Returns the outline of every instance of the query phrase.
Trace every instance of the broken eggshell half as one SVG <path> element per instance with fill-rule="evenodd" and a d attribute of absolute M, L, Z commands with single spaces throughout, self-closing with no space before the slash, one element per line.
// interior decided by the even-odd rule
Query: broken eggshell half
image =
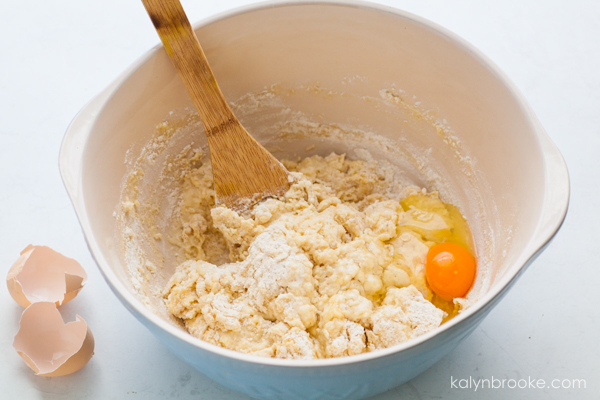
<path fill-rule="evenodd" d="M 75 260 L 67 257 L 46 246 L 37 246 L 29 245 L 21 253 L 20 257 L 13 265 L 8 272 L 7 281 L 8 290 L 15 301 L 22 306 L 27 307 L 34 302 L 52 302 L 59 306 L 74 298 L 87 280 L 87 274 L 80 264 Z"/>
<path fill-rule="evenodd" d="M 94 338 L 85 321 L 78 315 L 74 321 L 65 324 L 54 302 L 38 302 L 32 304 L 23 312 L 20 322 L 20 328 L 14 339 L 13 346 L 18 353 L 36 374 L 42 376 L 60 376 L 72 373 L 82 368 L 93 356 L 95 343 Z"/>

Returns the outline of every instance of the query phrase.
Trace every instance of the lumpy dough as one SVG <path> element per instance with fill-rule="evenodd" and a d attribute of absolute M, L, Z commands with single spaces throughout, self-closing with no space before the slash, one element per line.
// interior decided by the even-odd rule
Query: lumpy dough
<path fill-rule="evenodd" d="M 347 160 L 343 155 L 332 154 L 326 157 L 313 156 L 298 162 L 284 162 L 296 180 L 283 199 L 268 199 L 244 215 L 223 207 L 214 207 L 214 194 L 208 166 L 204 165 L 189 172 L 184 178 L 184 192 L 181 208 L 182 227 L 179 237 L 172 241 L 185 249 L 189 259 L 177 268 L 165 291 L 165 301 L 170 312 L 183 321 L 189 333 L 205 341 L 233 350 L 267 357 L 306 359 L 348 356 L 388 347 L 426 333 L 439 326 L 447 314 L 432 303 L 433 296 L 425 283 L 424 262 L 430 245 L 426 233 L 439 232 L 449 228 L 443 216 L 413 208 L 403 209 L 399 200 L 411 194 L 425 195 L 425 191 L 414 187 L 402 188 L 374 161 Z M 427 197 L 441 203 L 434 192 Z M 218 266 L 224 256 L 227 262 Z"/>

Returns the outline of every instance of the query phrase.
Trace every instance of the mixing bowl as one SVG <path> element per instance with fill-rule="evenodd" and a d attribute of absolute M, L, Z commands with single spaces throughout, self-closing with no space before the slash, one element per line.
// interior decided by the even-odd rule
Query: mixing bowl
<path fill-rule="evenodd" d="M 161 45 L 152 49 L 81 110 L 66 132 L 60 155 L 60 170 L 91 252 L 108 284 L 123 304 L 175 354 L 217 382 L 257 398 L 314 399 L 356 399 L 380 393 L 409 380 L 430 367 L 471 333 L 551 240 L 565 218 L 569 195 L 568 173 L 562 157 L 519 92 L 503 73 L 471 45 L 437 25 L 399 10 L 360 2 L 266 2 L 224 13 L 196 25 L 196 31 L 226 97 L 233 102 L 246 128 L 279 157 L 354 151 L 361 146 L 405 171 L 403 179 L 440 192 L 443 198 L 459 206 L 473 229 L 479 262 L 478 281 L 464 311 L 439 328 L 413 340 L 386 349 L 344 358 L 313 360 L 269 359 L 230 351 L 193 338 L 165 313 L 157 290 L 174 270 L 169 248 L 165 247 L 162 255 L 144 254 L 163 270 L 162 277 L 150 277 L 145 291 L 123 246 L 118 215 L 124 178 L 130 173 L 137 157 L 154 134 L 156 125 L 169 117 L 171 111 L 192 105 Z M 304 128 L 327 127 L 328 135 L 305 136 L 285 125 L 285 118 L 305 119 Z M 205 146 L 202 132 L 191 132 L 174 139 L 167 151 L 180 151 L 189 142 Z M 370 136 L 359 132 L 377 132 Z"/>

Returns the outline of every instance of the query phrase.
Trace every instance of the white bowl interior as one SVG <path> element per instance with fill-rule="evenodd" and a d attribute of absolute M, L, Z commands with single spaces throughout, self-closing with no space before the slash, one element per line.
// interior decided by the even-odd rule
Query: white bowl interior
<path fill-rule="evenodd" d="M 385 159 L 405 171 L 402 178 L 441 193 L 444 200 L 456 204 L 467 218 L 473 231 L 481 267 L 487 271 L 489 278 L 478 287 L 479 295 L 498 282 L 522 254 L 538 225 L 544 197 L 545 173 L 541 147 L 534 134 L 530 119 L 512 92 L 475 54 L 452 38 L 412 18 L 362 7 L 319 4 L 295 4 L 253 10 L 209 22 L 196 30 L 224 95 L 231 101 L 237 101 L 237 113 L 248 130 L 278 157 L 345 152 L 361 147 L 370 149 L 376 157 Z M 96 243 L 114 273 L 123 284 L 135 291 L 125 260 L 117 222 L 113 215 L 119 206 L 123 179 L 133 166 L 124 160 L 134 160 L 151 138 L 157 125 L 168 117 L 169 113 L 192 105 L 165 52 L 161 49 L 153 52 L 125 78 L 97 117 L 85 148 L 82 175 L 82 195 L 92 232 L 88 239 Z M 274 136 L 274 126 L 285 121 L 287 108 L 323 125 L 335 124 L 350 129 L 375 132 L 385 139 L 375 146 L 368 138 L 357 136 L 311 139 L 292 135 L 283 140 Z M 162 287 L 175 268 L 176 251 L 167 245 L 157 254 L 148 248 L 146 256 L 164 271 L 150 278 L 149 286 L 154 293 L 146 302 L 154 311 L 161 312 L 156 289 Z M 176 153 L 192 140 L 198 147 L 205 143 L 202 132 L 185 132 L 171 142 L 166 153 Z M 266 88 L 277 95 L 257 111 L 245 109 L 248 93 L 259 93 Z M 160 172 L 157 165 L 146 175 L 147 179 Z M 310 143 L 316 147 L 305 151 Z"/>

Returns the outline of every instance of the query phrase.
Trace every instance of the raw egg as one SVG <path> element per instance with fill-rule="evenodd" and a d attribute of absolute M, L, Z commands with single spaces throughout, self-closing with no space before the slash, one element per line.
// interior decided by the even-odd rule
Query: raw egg
<path fill-rule="evenodd" d="M 432 290 L 443 299 L 450 301 L 455 298 L 460 298 L 466 296 L 474 282 L 476 273 L 476 264 L 474 258 L 465 247 L 452 243 L 440 243 L 431 247 L 428 252 L 426 262 L 426 278 Z"/>

